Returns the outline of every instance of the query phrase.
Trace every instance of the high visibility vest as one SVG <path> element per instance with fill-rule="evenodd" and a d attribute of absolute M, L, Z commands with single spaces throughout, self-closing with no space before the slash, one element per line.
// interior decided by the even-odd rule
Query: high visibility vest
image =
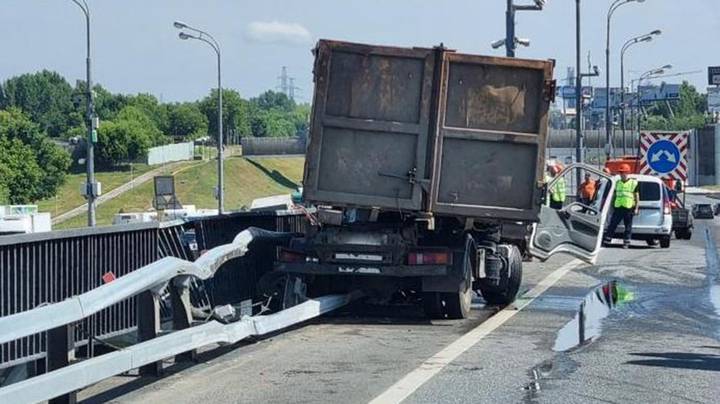
<path fill-rule="evenodd" d="M 564 202 L 566 198 L 566 185 L 565 181 L 563 177 L 560 177 L 557 181 L 552 187 L 550 191 L 551 197 L 552 202 Z"/>
<path fill-rule="evenodd" d="M 635 207 L 635 193 L 638 185 L 637 181 L 633 179 L 629 179 L 628 181 L 618 181 L 616 185 L 615 191 L 614 208 L 625 208 L 629 209 Z"/>

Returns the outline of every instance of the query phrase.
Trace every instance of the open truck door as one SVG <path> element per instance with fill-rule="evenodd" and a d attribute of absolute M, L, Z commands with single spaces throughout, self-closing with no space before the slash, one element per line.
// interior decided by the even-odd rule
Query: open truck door
<path fill-rule="evenodd" d="M 615 184 L 612 177 L 590 166 L 583 164 L 573 164 L 568 167 L 546 185 L 546 198 L 550 200 L 550 190 L 554 187 L 562 187 L 563 180 L 566 188 L 566 197 L 562 209 L 553 209 L 546 202 L 541 209 L 539 222 L 534 225 L 529 248 L 530 254 L 542 260 L 546 260 L 554 254 L 562 252 L 567 253 L 588 263 L 594 263 L 600 250 L 607 216 L 612 202 Z M 587 172 L 596 182 L 595 195 L 589 200 L 580 199 L 578 179 L 582 182 Z"/>

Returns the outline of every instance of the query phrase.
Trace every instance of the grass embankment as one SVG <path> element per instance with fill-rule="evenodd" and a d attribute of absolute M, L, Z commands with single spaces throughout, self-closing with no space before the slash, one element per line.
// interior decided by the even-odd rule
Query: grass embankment
<path fill-rule="evenodd" d="M 287 158 L 232 158 L 225 160 L 225 206 L 227 210 L 237 210 L 249 205 L 252 200 L 261 197 L 292 192 L 301 182 L 304 163 L 303 157 L 289 157 Z M 214 188 L 216 184 L 216 161 L 210 161 L 188 168 L 175 170 L 175 183 L 177 197 L 181 203 L 187 205 L 192 204 L 199 208 L 217 208 L 217 203 L 214 197 Z M 153 182 L 149 181 L 99 206 L 97 210 L 97 225 L 108 225 L 112 223 L 113 216 L 121 211 L 128 212 L 146 211 L 152 209 Z M 83 227 L 87 219 L 81 215 L 55 226 L 56 229 Z"/>
<path fill-rule="evenodd" d="M 87 202 L 80 193 L 81 184 L 86 181 L 86 173 L 67 174 L 65 184 L 60 187 L 55 197 L 35 202 L 41 212 L 50 212 L 53 217 L 59 215 L 82 205 Z M 96 178 L 102 185 L 102 192 L 106 193 L 156 167 L 151 166 L 144 164 L 133 164 L 132 167 L 128 166 L 112 171 L 100 171 L 95 173 Z"/>

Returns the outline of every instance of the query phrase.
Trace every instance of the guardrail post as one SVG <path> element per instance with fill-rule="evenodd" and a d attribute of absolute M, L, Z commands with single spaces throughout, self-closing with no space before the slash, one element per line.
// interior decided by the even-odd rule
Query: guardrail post
<path fill-rule="evenodd" d="M 151 291 L 146 291 L 139 294 L 136 299 L 137 322 L 138 338 L 140 342 L 146 341 L 154 338 L 158 336 L 160 329 L 160 310 L 158 297 Z M 140 376 L 160 376 L 162 373 L 162 361 L 157 361 L 140 367 L 139 372 Z"/>
<path fill-rule="evenodd" d="M 170 293 L 173 317 L 173 326 L 174 330 L 179 330 L 188 328 L 192 326 L 192 316 L 190 296 L 189 278 L 175 284 L 171 284 Z M 192 350 L 175 356 L 175 362 L 192 361 L 197 361 L 197 350 Z"/>
<path fill-rule="evenodd" d="M 74 358 L 75 354 L 74 349 L 74 325 L 68 324 L 47 331 L 47 345 L 46 349 L 47 355 L 47 371 L 50 372 L 69 365 Z M 48 400 L 50 404 L 73 404 L 77 402 L 77 392 L 72 392 Z"/>

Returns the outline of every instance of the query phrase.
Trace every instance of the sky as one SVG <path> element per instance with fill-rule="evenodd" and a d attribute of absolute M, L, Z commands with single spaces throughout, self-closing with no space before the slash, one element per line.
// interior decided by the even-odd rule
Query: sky
<path fill-rule="evenodd" d="M 176 19 L 211 33 L 222 47 L 223 87 L 237 89 L 245 97 L 255 96 L 269 89 L 277 89 L 281 67 L 286 66 L 297 87 L 297 99 L 308 102 L 312 96 L 312 47 L 319 38 L 388 45 L 429 47 L 441 43 L 460 52 L 503 56 L 504 49 L 493 50 L 489 44 L 504 37 L 506 1 L 502 0 L 301 0 L 87 0 L 91 9 L 93 80 L 114 92 L 127 93 L 148 92 L 166 102 L 195 100 L 205 96 L 216 83 L 216 60 L 212 49 L 197 40 L 182 41 L 172 24 Z M 625 55 L 626 77 L 633 78 L 650 69 L 667 64 L 673 65 L 673 72 L 701 71 L 687 76 L 666 78 L 669 83 L 687 80 L 704 92 L 707 85 L 707 66 L 720 64 L 720 0 L 647 0 L 621 6 L 613 15 L 611 33 L 611 86 L 619 86 L 619 49 L 627 39 L 659 28 L 663 34 L 654 41 L 633 46 Z M 0 0 L 0 82 L 19 74 L 46 69 L 57 71 L 71 82 L 85 77 L 85 27 L 82 12 L 71 0 Z M 575 0 L 548 0 L 544 11 L 517 13 L 517 37 L 531 39 L 530 48 L 518 47 L 517 57 L 556 60 L 556 79 L 566 78 L 566 67 L 575 64 Z M 583 63 L 587 61 L 587 53 L 605 76 L 605 22 L 610 0 L 581 0 Z M 515 0 L 517 4 L 531 4 L 533 0 Z M 604 79 L 596 80 L 593 85 L 604 86 Z"/>

